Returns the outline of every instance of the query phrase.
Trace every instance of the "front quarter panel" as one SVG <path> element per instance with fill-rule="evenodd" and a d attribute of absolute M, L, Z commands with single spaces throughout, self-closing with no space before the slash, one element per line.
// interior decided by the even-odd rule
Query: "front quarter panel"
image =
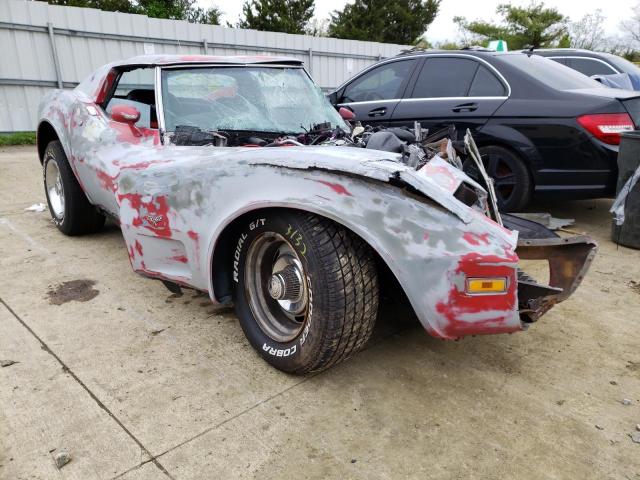
<path fill-rule="evenodd" d="M 384 260 L 405 291 L 421 322 L 431 334 L 445 338 L 455 338 L 470 334 L 509 332 L 522 329 L 517 312 L 515 234 L 499 226 L 481 214 L 469 209 L 470 217 L 466 222 L 443 207 L 423 197 L 407 194 L 405 190 L 381 181 L 312 168 L 304 169 L 251 163 L 246 155 L 255 153 L 254 149 L 217 149 L 209 147 L 166 147 L 164 156 L 180 156 L 180 162 L 152 165 L 145 169 L 123 171 L 118 180 L 121 224 L 134 269 L 146 275 L 161 278 L 208 291 L 214 301 L 212 262 L 218 239 L 227 225 L 242 214 L 263 208 L 284 207 L 315 213 L 336 221 L 364 239 Z M 506 276 L 510 291 L 498 296 L 470 297 L 464 293 L 466 276 Z"/>

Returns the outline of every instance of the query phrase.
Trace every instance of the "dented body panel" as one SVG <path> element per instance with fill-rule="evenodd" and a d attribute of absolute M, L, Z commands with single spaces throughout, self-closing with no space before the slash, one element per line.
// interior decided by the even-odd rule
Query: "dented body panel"
<path fill-rule="evenodd" d="M 158 129 L 139 128 L 111 120 L 100 104 L 112 71 L 123 63 L 104 66 L 72 92 L 55 91 L 46 96 L 41 105 L 40 123 L 53 128 L 63 147 L 74 172 L 89 201 L 119 221 L 133 269 L 140 274 L 208 292 L 214 303 L 223 300 L 214 287 L 214 257 L 220 253 L 220 242 L 234 220 L 245 214 L 248 223 L 261 221 L 261 208 L 288 208 L 310 212 L 329 218 L 357 234 L 377 252 L 401 285 L 424 328 L 434 336 L 451 339 L 466 335 L 513 332 L 525 328 L 518 311 L 517 234 L 495 223 L 477 209 L 465 205 L 453 195 L 461 183 L 476 184 L 447 162 L 428 164 L 418 172 L 402 163 L 397 153 L 337 146 L 294 146 L 270 148 L 179 146 L 163 143 Z M 500 295 L 468 295 L 465 291 L 466 279 L 473 277 L 506 277 L 508 289 Z M 173 57 L 132 58 L 129 64 L 173 64 L 185 62 L 217 63 L 209 57 L 181 61 Z M 290 60 L 259 57 L 244 61 L 285 63 Z M 233 250 L 243 249 L 242 238 L 233 238 Z M 238 281 L 232 266 L 229 273 L 232 281 Z M 233 253 L 224 261 L 233 266 Z"/>

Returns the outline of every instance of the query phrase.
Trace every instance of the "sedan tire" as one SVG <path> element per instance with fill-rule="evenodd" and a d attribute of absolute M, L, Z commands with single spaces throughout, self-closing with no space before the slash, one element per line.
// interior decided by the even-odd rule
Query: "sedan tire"
<path fill-rule="evenodd" d="M 508 149 L 500 146 L 489 145 L 478 148 L 488 175 L 493 178 L 499 210 L 506 212 L 517 212 L 522 210 L 530 201 L 533 188 L 533 183 L 527 167 L 520 157 Z M 479 175 L 477 169 L 471 160 L 466 160 L 464 167 L 465 172 L 474 179 L 478 179 Z"/>

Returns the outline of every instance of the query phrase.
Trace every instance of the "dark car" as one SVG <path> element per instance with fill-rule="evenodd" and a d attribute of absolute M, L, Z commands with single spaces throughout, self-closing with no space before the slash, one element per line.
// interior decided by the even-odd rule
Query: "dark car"
<path fill-rule="evenodd" d="M 611 89 L 567 67 L 539 56 L 518 52 L 470 51 L 433 51 L 413 52 L 381 61 L 356 75 L 328 96 L 336 107 L 344 106 L 353 111 L 356 119 L 366 124 L 411 127 L 418 121 L 432 132 L 454 124 L 458 130 L 471 129 L 478 144 L 488 171 L 495 179 L 500 206 L 503 210 L 516 211 L 522 209 L 534 195 L 558 195 L 564 198 L 590 198 L 608 196 L 614 193 L 617 171 L 616 159 L 621 132 L 631 130 L 640 125 L 640 93 Z"/>
<path fill-rule="evenodd" d="M 558 62 L 593 78 L 608 87 L 635 90 L 640 90 L 640 68 L 631 62 L 619 56 L 608 53 L 577 49 L 540 49 L 531 52 Z"/>

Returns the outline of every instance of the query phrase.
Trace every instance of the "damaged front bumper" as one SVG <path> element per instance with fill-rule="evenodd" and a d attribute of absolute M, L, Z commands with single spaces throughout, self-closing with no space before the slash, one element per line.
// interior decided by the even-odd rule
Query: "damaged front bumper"
<path fill-rule="evenodd" d="M 516 252 L 520 260 L 547 260 L 549 269 L 549 280 L 548 285 L 542 285 L 522 270 L 518 271 L 518 307 L 521 321 L 525 325 L 536 321 L 556 304 L 566 299 L 577 289 L 587 272 L 595 256 L 597 249 L 597 243 L 588 236 L 580 235 L 566 238 L 554 237 L 529 239 L 523 238 L 519 240 Z"/>

